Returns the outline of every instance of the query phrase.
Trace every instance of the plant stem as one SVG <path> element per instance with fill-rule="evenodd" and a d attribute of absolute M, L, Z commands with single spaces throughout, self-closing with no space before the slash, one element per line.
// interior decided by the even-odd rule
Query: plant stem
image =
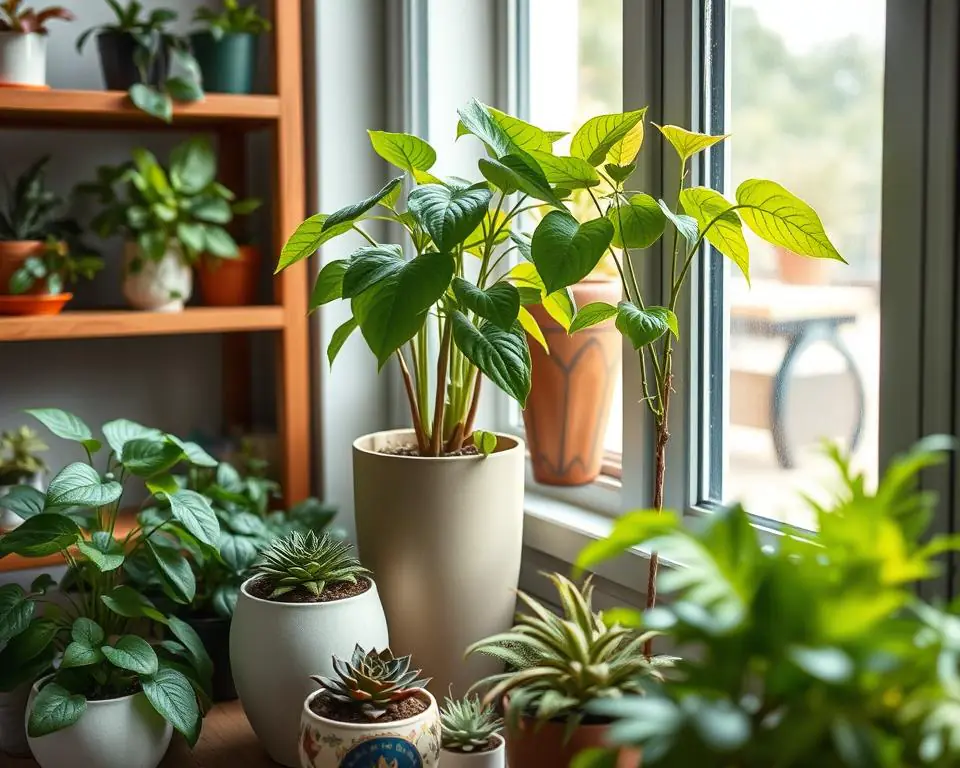
<path fill-rule="evenodd" d="M 473 427 L 478 409 L 480 400 L 480 394 L 482 379 L 478 372 L 475 377 L 472 399 L 470 408 L 463 433 L 463 443 L 471 437 L 473 431 Z"/>
<path fill-rule="evenodd" d="M 357 232 L 372 246 L 378 246 L 378 243 L 372 238 L 363 230 L 358 226 L 354 225 L 353 229 Z"/>
<path fill-rule="evenodd" d="M 450 354 L 452 324 L 449 318 L 445 318 L 442 322 L 443 328 L 438 359 L 434 421 L 429 456 L 440 456 L 441 450 L 447 371 Z"/>
<path fill-rule="evenodd" d="M 429 405 L 429 377 L 428 364 L 429 342 L 428 336 L 430 321 L 428 317 L 421 329 L 417 334 L 418 353 L 416 359 L 416 368 L 417 398 L 422 431 L 424 424 L 430 420 Z"/>
<path fill-rule="evenodd" d="M 669 439 L 669 406 L 672 382 L 672 376 L 669 350 L 664 360 L 665 376 L 660 390 L 661 410 L 660 416 L 656 420 L 655 453 L 655 468 L 653 482 L 653 505 L 658 514 L 663 512 L 666 463 L 666 450 Z M 656 583 L 659 567 L 659 556 L 657 552 L 652 552 L 649 563 L 646 601 L 646 607 L 648 611 L 656 605 L 657 597 Z M 649 657 L 653 652 L 652 638 L 645 643 L 644 654 Z"/>
<path fill-rule="evenodd" d="M 418 445 L 418 448 L 422 455 L 427 448 L 427 442 L 423 430 L 421 415 L 418 407 L 412 379 L 404 357 L 401 350 L 397 350 L 397 356 L 399 361 L 412 418 L 413 425 Z"/>

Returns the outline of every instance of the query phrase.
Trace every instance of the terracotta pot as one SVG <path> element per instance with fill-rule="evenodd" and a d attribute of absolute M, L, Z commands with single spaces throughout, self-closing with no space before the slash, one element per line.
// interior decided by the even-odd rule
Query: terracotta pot
<path fill-rule="evenodd" d="M 248 306 L 256 303 L 258 278 L 260 270 L 261 255 L 258 248 L 251 246 L 240 246 L 237 259 L 221 259 L 204 255 L 197 268 L 199 283 L 204 304 L 208 306 Z"/>
<path fill-rule="evenodd" d="M 537 726 L 533 720 L 523 717 L 516 728 L 506 727 L 507 762 L 509 766 L 520 766 L 524 768 L 557 768 L 570 765 L 574 757 L 580 752 L 588 748 L 609 746 L 604 742 L 608 724 L 582 725 L 575 730 L 568 741 L 564 741 L 565 724 L 561 721 L 551 721 Z M 640 751 L 625 748 L 620 750 L 616 768 L 638 768 L 640 764 Z"/>
<path fill-rule="evenodd" d="M 22 295 L 0 295 L 0 315 L 26 316 L 51 315 L 59 314 L 65 306 L 73 297 L 72 293 L 40 295 L 30 293 Z"/>
<path fill-rule="evenodd" d="M 10 295 L 9 286 L 10 279 L 29 257 L 37 254 L 43 251 L 44 243 L 40 241 L 0 241 L 0 295 Z M 32 294 L 42 292 L 43 286 L 37 285 L 31 292 Z"/>
<path fill-rule="evenodd" d="M 776 247 L 779 275 L 781 281 L 788 284 L 801 285 L 821 285 L 828 282 L 830 270 L 830 260 L 806 257 L 798 255 L 784 248 Z"/>
<path fill-rule="evenodd" d="M 531 392 L 523 415 L 535 479 L 541 484 L 567 486 L 592 483 L 600 473 L 604 451 L 604 439 L 612 401 L 622 362 L 622 339 L 612 319 L 570 336 L 540 305 L 528 307 L 542 329 L 550 350 L 549 355 L 534 339 L 528 339 L 533 366 Z M 577 308 L 596 301 L 616 305 L 622 296 L 620 282 L 611 280 L 595 281 L 589 280 L 573 285 L 572 290 Z"/>

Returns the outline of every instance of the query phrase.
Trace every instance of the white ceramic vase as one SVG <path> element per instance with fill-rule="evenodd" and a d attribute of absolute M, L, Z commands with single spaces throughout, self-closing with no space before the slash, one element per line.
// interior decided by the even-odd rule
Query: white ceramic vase
<path fill-rule="evenodd" d="M 0 33 L 0 86 L 16 86 L 45 87 L 46 81 L 47 36 L 35 33 L 22 33 L 8 31 Z"/>
<path fill-rule="evenodd" d="M 522 546 L 525 450 L 522 441 L 506 435 L 498 435 L 500 450 L 488 456 L 425 458 L 382 453 L 383 449 L 416 443 L 411 430 L 398 430 L 367 435 L 354 443 L 353 459 L 356 520 L 360 558 L 378 579 L 395 655 L 412 654 L 416 663 L 433 681 L 433 689 L 462 696 L 473 682 L 502 669 L 496 661 L 476 655 L 464 661 L 464 649 L 473 642 L 507 630 L 513 625 Z"/>
<path fill-rule="evenodd" d="M 40 768 L 63 768 L 67 766 L 83 766 L 87 768 L 156 768 L 164 757 L 172 737 L 172 726 L 156 712 L 142 692 L 125 697 L 103 701 L 88 701 L 85 712 L 75 724 L 64 729 L 38 738 L 27 737 L 30 749 Z M 40 681 L 32 686 L 27 709 L 27 717 L 39 690 Z"/>
<path fill-rule="evenodd" d="M 436 701 L 428 691 L 422 690 L 418 693 L 430 701 L 428 708 L 417 716 L 399 721 L 369 724 L 340 722 L 319 716 L 310 709 L 309 704 L 321 691 L 316 691 L 307 698 L 302 707 L 299 746 L 300 768 L 435 768 L 440 765 L 441 745 L 441 729 L 439 711 Z"/>
<path fill-rule="evenodd" d="M 465 753 L 443 749 L 441 755 L 441 768 L 505 768 L 506 764 L 505 751 L 505 743 L 503 737 L 499 735 L 495 735 L 498 745 L 495 749 L 484 752 Z"/>
<path fill-rule="evenodd" d="M 5 509 L 0 504 L 0 531 L 6 531 L 11 530 L 21 524 L 23 520 L 20 516 L 10 511 Z M 44 476 L 42 472 L 38 472 L 33 475 L 21 481 L 21 484 L 28 485 L 40 491 L 44 491 Z M 0 485 L 0 499 L 14 486 L 5 485 Z"/>
<path fill-rule="evenodd" d="M 11 691 L 7 692 L 0 692 L 0 752 L 12 757 L 28 757 L 30 753 L 25 730 L 25 714 L 28 699 L 32 685 L 28 682 Z"/>
<path fill-rule="evenodd" d="M 304 699 L 317 688 L 310 675 L 333 675 L 332 657 L 350 658 L 357 643 L 367 650 L 373 648 L 382 649 L 389 646 L 387 627 L 376 584 L 361 594 L 340 600 L 321 603 L 287 603 L 270 601 L 249 595 L 248 588 L 255 577 L 243 583 L 232 622 L 230 638 L 230 660 L 237 692 L 252 728 L 272 759 L 280 764 L 293 767 L 298 765 L 298 727 Z"/>
<path fill-rule="evenodd" d="M 185 302 L 191 297 L 193 288 L 193 270 L 185 263 L 179 244 L 171 243 L 163 257 L 158 261 L 145 258 L 137 244 L 128 241 L 125 245 L 124 263 L 123 294 L 133 309 L 160 312 L 178 312 L 183 310 Z"/>

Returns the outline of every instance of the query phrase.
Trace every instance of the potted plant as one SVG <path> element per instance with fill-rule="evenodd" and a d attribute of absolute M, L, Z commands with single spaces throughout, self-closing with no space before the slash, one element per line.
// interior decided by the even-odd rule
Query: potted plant
<path fill-rule="evenodd" d="M 181 311 L 192 293 L 192 266 L 203 252 L 226 258 L 237 256 L 237 245 L 225 227 L 236 213 L 246 213 L 260 203 L 252 200 L 235 201 L 233 193 L 216 181 L 217 165 L 216 156 L 207 139 L 194 137 L 171 151 L 169 169 L 165 169 L 150 152 L 144 149 L 133 150 L 133 161 L 116 167 L 106 166 L 98 169 L 96 182 L 79 185 L 79 192 L 96 196 L 102 208 L 92 222 L 92 227 L 102 238 L 122 233 L 126 238 L 124 269 L 124 295 L 134 308 L 153 311 Z"/>
<path fill-rule="evenodd" d="M 411 656 L 395 657 L 388 647 L 379 653 L 374 647 L 367 653 L 358 643 L 348 661 L 334 655 L 330 675 L 318 675 L 311 678 L 322 687 L 305 698 L 300 721 L 300 768 L 349 768 L 353 766 L 418 766 L 434 768 L 439 765 L 441 746 L 440 717 L 436 701 L 426 689 L 429 679 L 420 679 L 420 669 L 410 669 Z"/>
<path fill-rule="evenodd" d="M 13 487 L 26 484 L 42 491 L 44 474 L 48 466 L 38 454 L 48 450 L 48 446 L 41 440 L 36 432 L 28 427 L 23 426 L 14 431 L 0 432 L 0 530 L 10 529 L 22 522 L 21 518 L 3 507 L 2 499 Z"/>
<path fill-rule="evenodd" d="M 506 768 L 503 738 L 500 734 L 502 723 L 492 706 L 484 705 L 477 695 L 458 700 L 447 697 L 440 712 L 442 733 L 442 765 L 446 768 Z"/>
<path fill-rule="evenodd" d="M 241 6 L 237 0 L 223 0 L 222 10 L 218 12 L 206 7 L 200 7 L 195 11 L 194 21 L 206 24 L 206 30 L 193 33 L 190 37 L 193 51 L 202 72 L 204 88 L 209 92 L 218 93 L 248 94 L 253 91 L 254 77 L 257 61 L 257 47 L 259 36 L 272 30 L 270 22 L 261 16 L 255 4 Z"/>
<path fill-rule="evenodd" d="M 190 50 L 188 41 L 171 33 L 167 26 L 177 18 L 176 11 L 159 7 L 147 14 L 140 0 L 130 0 L 125 7 L 120 0 L 105 0 L 116 16 L 116 22 L 88 29 L 76 40 L 77 53 L 81 53 L 88 39 L 95 33 L 104 81 L 108 90 L 128 91 L 131 101 L 141 110 L 168 123 L 172 121 L 172 101 L 196 102 L 204 98 L 199 68 Z M 171 64 L 176 73 L 170 76 Z"/>
<path fill-rule="evenodd" d="M 60 6 L 47 6 L 38 11 L 30 7 L 24 7 L 24 0 L 3 0 L 0 4 L 0 87 L 49 88 L 46 82 L 47 22 L 56 19 L 71 21 L 75 18 L 72 13 Z"/>
<path fill-rule="evenodd" d="M 178 488 L 169 471 L 179 463 L 209 464 L 214 461 L 199 446 L 126 420 L 109 421 L 101 430 L 110 451 L 101 471 L 93 461 L 104 445 L 77 416 L 54 408 L 28 411 L 58 436 L 81 444 L 88 461 L 71 463 L 52 478 L 45 494 L 25 486 L 15 488 L 4 502 L 26 520 L 19 528 L 0 536 L 0 559 L 10 554 L 36 558 L 60 552 L 69 568 L 61 588 L 65 604 L 49 613 L 57 630 L 30 639 L 35 659 L 50 645 L 63 655 L 55 673 L 33 684 L 28 703 L 27 732 L 31 752 L 43 768 L 75 763 L 93 768 L 124 765 L 156 766 L 164 755 L 173 729 L 180 731 L 192 746 L 200 735 L 201 709 L 211 672 L 209 659 L 196 633 L 181 618 L 161 613 L 152 602 L 122 579 L 127 558 L 143 548 L 150 553 L 154 570 L 176 602 L 189 603 L 196 589 L 182 552 L 170 553 L 154 539 L 163 530 L 177 530 L 197 548 L 214 553 L 218 544 L 219 524 L 207 500 L 195 492 Z M 139 525 L 122 537 L 117 528 L 124 488 L 123 479 L 141 478 L 149 503 L 156 507 L 156 522 L 149 528 Z M 25 595 L 16 595 L 0 615 L 0 633 L 11 634 L 23 620 Z"/>
<path fill-rule="evenodd" d="M 672 663 L 671 657 L 648 657 L 641 651 L 650 634 L 638 634 L 592 611 L 592 586 L 588 579 L 582 590 L 559 573 L 548 576 L 556 587 L 563 612 L 562 618 L 522 591 L 517 594 L 532 614 L 519 614 L 513 630 L 480 641 L 467 649 L 467 654 L 484 653 L 508 665 L 508 671 L 492 675 L 475 686 L 489 688 L 483 700 L 486 705 L 503 701 L 506 711 L 506 748 L 508 765 L 529 768 L 567 766 L 582 749 L 604 745 L 609 722 L 588 716 L 588 707 L 597 700 L 618 699 L 627 694 L 642 692 L 651 681 L 662 681 L 661 670 Z M 636 753 L 627 749 L 618 758 L 617 768 L 635 767 Z"/>
<path fill-rule="evenodd" d="M 0 314 L 33 315 L 44 315 L 59 314 L 74 295 L 64 291 L 64 287 L 78 283 L 82 279 L 92 280 L 105 265 L 100 255 L 75 238 L 61 239 L 51 235 L 47 239 L 41 252 L 27 257 L 22 266 L 12 274 L 8 287 L 11 295 L 0 299 Z M 79 247 L 83 252 L 76 256 L 74 250 Z"/>
<path fill-rule="evenodd" d="M 332 674 L 331 657 L 349 655 L 356 644 L 385 647 L 388 643 L 387 627 L 375 582 L 353 554 L 351 544 L 328 535 L 317 536 L 311 531 L 304 535 L 295 531 L 265 547 L 253 569 L 254 575 L 242 584 L 232 623 L 230 638 L 230 659 L 237 691 L 250 724 L 272 759 L 287 767 L 298 765 L 298 724 L 304 700 L 313 688 L 309 676 L 316 671 Z"/>
<path fill-rule="evenodd" d="M 199 259 L 196 266 L 202 299 L 206 306 L 250 306 L 256 304 L 261 274 L 261 251 L 255 244 L 238 244 L 236 254 L 231 257 L 218 256 L 212 253 L 204 253 Z M 248 211 L 254 210 L 252 201 Z"/>
<path fill-rule="evenodd" d="M 738 506 L 705 516 L 696 527 L 681 525 L 677 516 L 636 512 L 619 519 L 610 537 L 586 548 L 578 564 L 590 568 L 639 541 L 691 566 L 661 575 L 660 591 L 671 596 L 670 604 L 643 613 L 621 610 L 621 615 L 661 630 L 682 649 L 693 648 L 672 678 L 642 699 L 630 696 L 593 705 L 595 714 L 617 718 L 609 733 L 612 742 L 643 747 L 643 765 L 684 765 L 803 768 L 810 766 L 948 766 L 958 764 L 957 661 L 960 620 L 953 609 L 927 603 L 916 592 L 916 582 L 941 574 L 943 554 L 958 549 L 956 537 L 929 535 L 937 500 L 919 487 L 919 471 L 942 462 L 953 438 L 929 438 L 891 463 L 875 491 L 836 448 L 829 450 L 840 476 L 823 505 L 812 503 L 817 533 L 788 527 L 775 546 L 768 546 L 744 509 Z M 608 765 L 599 751 L 585 756 L 578 767 Z"/>

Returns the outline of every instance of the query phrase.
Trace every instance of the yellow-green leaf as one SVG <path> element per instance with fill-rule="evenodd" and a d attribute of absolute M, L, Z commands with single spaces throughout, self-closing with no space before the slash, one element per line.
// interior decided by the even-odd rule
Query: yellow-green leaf
<path fill-rule="evenodd" d="M 542 305 L 547 312 L 564 330 L 568 330 L 577 310 L 572 294 L 568 287 L 547 295 L 545 286 L 534 264 L 524 261 L 514 266 L 506 277 L 520 288 L 533 288 L 540 291 Z"/>
<path fill-rule="evenodd" d="M 556 156 L 549 152 L 532 150 L 530 153 L 539 164 L 549 182 L 565 189 L 576 189 L 596 186 L 600 184 L 600 178 L 594 167 L 585 160 L 578 157 L 572 157 Z"/>
<path fill-rule="evenodd" d="M 645 128 L 642 118 L 623 138 L 610 148 L 605 162 L 619 166 L 627 166 L 635 160 L 642 146 L 645 134 Z"/>
<path fill-rule="evenodd" d="M 400 169 L 411 172 L 420 171 L 428 171 L 436 161 L 436 153 L 429 143 L 418 137 L 410 134 L 368 130 L 373 149 L 383 158 Z"/>
<path fill-rule="evenodd" d="M 675 148 L 683 163 L 700 152 L 728 138 L 730 134 L 718 135 L 710 135 L 692 132 L 677 126 L 672 125 L 660 126 L 656 126 L 671 145 Z"/>
<path fill-rule="evenodd" d="M 705 237 L 720 253 L 729 258 L 740 268 L 749 285 L 749 249 L 743 234 L 741 218 L 732 210 L 733 204 L 728 201 L 719 193 L 712 189 L 701 187 L 684 189 L 680 196 L 680 203 L 686 214 L 696 219 L 700 231 L 704 231 L 710 222 L 714 222 L 706 232 Z"/>
<path fill-rule="evenodd" d="M 549 347 L 541 328 L 532 314 L 525 307 L 521 306 L 518 317 L 518 319 L 525 332 L 532 338 L 538 342 L 547 354 L 549 354 Z"/>
<path fill-rule="evenodd" d="M 636 111 L 596 116 L 588 120 L 576 133 L 571 142 L 571 155 L 582 158 L 594 166 L 598 166 L 606 162 L 609 154 L 623 141 L 623 145 L 617 149 L 618 156 L 626 157 L 631 146 L 635 145 L 639 151 L 636 133 L 630 134 L 642 120 L 646 112 L 645 108 Z M 620 165 L 626 163 L 619 163 L 614 159 L 610 161 Z M 638 138 L 642 143 L 642 132 Z"/>

